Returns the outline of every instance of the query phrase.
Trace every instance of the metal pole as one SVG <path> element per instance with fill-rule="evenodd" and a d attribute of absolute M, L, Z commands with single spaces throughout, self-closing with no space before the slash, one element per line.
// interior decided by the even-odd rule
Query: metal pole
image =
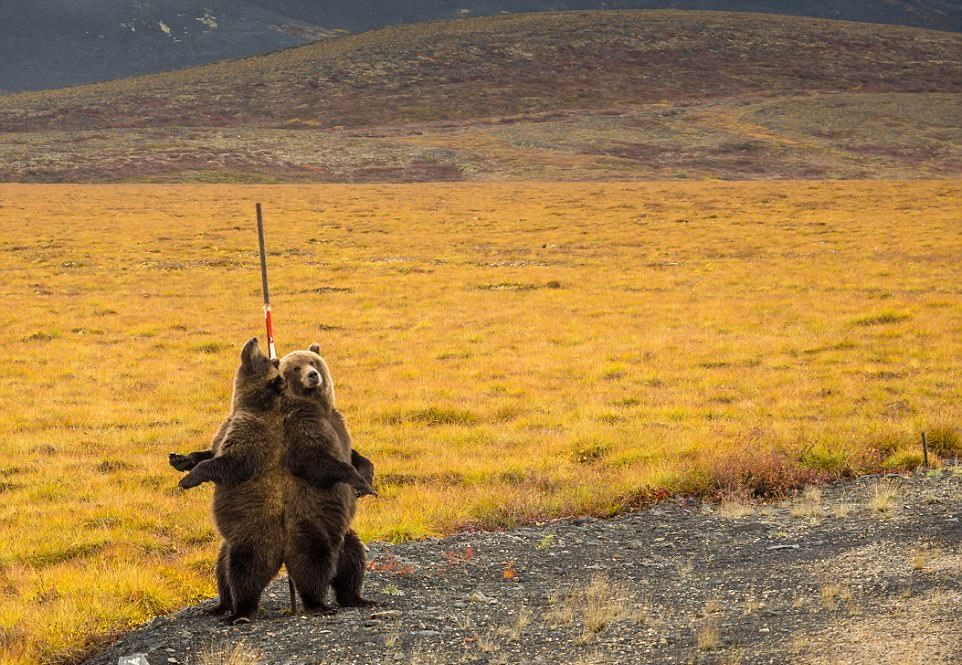
<path fill-rule="evenodd" d="M 262 284 L 262 288 L 264 299 L 264 308 L 267 337 L 270 358 L 274 359 L 278 358 L 274 341 L 272 323 L 272 313 L 267 268 L 267 262 L 264 233 L 261 203 L 256 203 L 257 222 L 260 256 Z"/>
<path fill-rule="evenodd" d="M 929 467 L 928 449 L 926 433 L 923 431 L 921 434 L 922 443 L 923 451 L 923 464 L 926 469 L 930 468 Z"/>
<path fill-rule="evenodd" d="M 256 207 L 257 224 L 260 259 L 266 331 L 270 358 L 277 359 L 276 347 L 274 342 L 272 322 L 272 314 L 267 267 L 266 247 L 265 242 L 262 209 L 261 203 L 257 202 Z M 295 586 L 288 570 L 288 575 L 291 615 L 297 614 L 297 603 Z"/>

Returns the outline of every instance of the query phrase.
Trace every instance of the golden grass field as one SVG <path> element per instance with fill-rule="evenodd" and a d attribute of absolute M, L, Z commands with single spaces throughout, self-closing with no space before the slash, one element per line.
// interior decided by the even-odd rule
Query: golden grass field
<path fill-rule="evenodd" d="M 279 352 L 319 342 L 331 366 L 357 448 L 377 464 L 379 498 L 362 501 L 357 526 L 365 539 L 405 539 L 475 527 L 492 528 L 574 514 L 608 514 L 677 493 L 774 495 L 806 482 L 888 467 L 909 469 L 920 463 L 919 432 L 924 428 L 942 458 L 962 451 L 962 291 L 958 278 L 962 243 L 962 181 L 595 184 L 505 184 L 378 186 L 0 186 L 3 336 L 0 346 L 0 662 L 67 663 L 112 633 L 214 594 L 213 563 L 218 539 L 208 514 L 210 487 L 181 493 L 166 453 L 204 448 L 226 412 L 240 345 L 262 329 L 253 203 L 265 205 Z"/>

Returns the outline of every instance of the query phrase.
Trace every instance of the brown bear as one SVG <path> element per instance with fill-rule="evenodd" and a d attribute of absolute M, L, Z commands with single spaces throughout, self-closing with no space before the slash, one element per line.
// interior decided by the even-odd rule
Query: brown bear
<path fill-rule="evenodd" d="M 216 441 L 216 451 L 210 458 L 197 462 L 179 484 L 184 490 L 207 482 L 214 482 L 213 512 L 215 523 L 224 540 L 217 560 L 218 611 L 230 611 L 227 621 L 231 623 L 249 620 L 255 613 L 263 590 L 281 567 L 285 554 L 284 509 L 284 471 L 283 413 L 280 407 L 283 382 L 277 363 L 262 353 L 255 337 L 244 346 L 235 378 L 231 417 Z"/>
<path fill-rule="evenodd" d="M 344 484 L 321 490 L 321 482 L 337 472 L 326 466 L 331 458 L 340 463 L 354 462 L 369 482 L 373 479 L 373 464 L 352 452 L 350 437 L 342 414 L 336 409 L 333 382 L 328 366 L 319 354 L 320 348 L 315 344 L 306 351 L 295 351 L 281 359 L 279 370 L 285 382 L 283 404 L 286 451 L 285 464 L 294 480 L 285 499 L 289 551 L 284 559 L 290 575 L 308 611 L 328 611 L 324 601 L 328 585 L 333 587 L 338 605 L 342 607 L 362 607 L 374 604 L 361 595 L 365 565 L 365 548 L 350 525 L 356 510 L 356 498 Z"/>
<path fill-rule="evenodd" d="M 215 481 L 214 516 L 225 541 L 218 556 L 217 578 L 220 601 L 214 612 L 232 611 L 228 622 L 247 620 L 255 614 L 261 593 L 284 561 L 309 611 L 329 611 L 322 599 L 328 583 L 333 583 L 340 606 L 362 606 L 371 604 L 360 596 L 365 560 L 364 548 L 355 534 L 345 528 L 354 511 L 353 491 L 372 494 L 373 464 L 358 453 L 349 454 L 363 474 L 343 461 L 345 448 L 350 449 L 350 438 L 341 413 L 318 405 L 333 404 L 333 383 L 322 359 L 326 389 L 319 390 L 321 373 L 295 372 L 291 362 L 286 369 L 296 381 L 284 400 L 277 400 L 284 382 L 276 361 L 266 359 L 254 338 L 245 347 L 236 379 L 232 415 L 221 425 L 209 451 L 170 456 L 170 464 L 181 470 L 193 469 L 180 483 L 184 489 L 209 481 Z M 303 498 L 305 492 L 318 501 L 312 508 Z M 349 482 L 354 491 L 343 485 L 335 491 L 329 491 L 340 482 Z M 336 562 L 336 569 L 330 570 L 332 552 Z M 343 499 L 345 489 L 351 500 Z"/>

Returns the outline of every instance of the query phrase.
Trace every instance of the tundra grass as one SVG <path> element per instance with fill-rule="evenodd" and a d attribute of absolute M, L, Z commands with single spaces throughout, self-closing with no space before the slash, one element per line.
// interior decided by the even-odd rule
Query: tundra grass
<path fill-rule="evenodd" d="M 320 342 L 359 450 L 376 462 L 379 497 L 361 503 L 356 526 L 365 539 L 401 540 L 473 527 L 494 528 L 570 515 L 606 515 L 680 493 L 723 496 L 773 495 L 821 479 L 916 465 L 919 431 L 928 430 L 935 462 L 959 453 L 962 418 L 962 290 L 958 283 L 962 182 L 866 182 L 523 184 L 375 186 L 0 186 L 0 306 L 4 329 L 0 355 L 0 662 L 24 664 L 70 662 L 112 633 L 212 595 L 217 538 L 209 514 L 210 487 L 181 493 L 166 453 L 204 448 L 226 412 L 240 345 L 262 329 L 253 202 L 264 203 L 280 352 Z"/>

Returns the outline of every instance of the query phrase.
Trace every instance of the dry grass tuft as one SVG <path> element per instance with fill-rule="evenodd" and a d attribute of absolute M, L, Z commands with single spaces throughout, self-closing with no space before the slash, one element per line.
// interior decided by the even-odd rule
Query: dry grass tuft
<path fill-rule="evenodd" d="M 834 504 L 831 509 L 831 513 L 835 518 L 843 519 L 849 516 L 854 511 L 856 506 L 852 503 L 843 501 Z"/>
<path fill-rule="evenodd" d="M 718 515 L 725 519 L 740 519 L 754 515 L 757 508 L 756 504 L 741 497 L 729 497 L 724 499 L 719 503 L 718 510 Z"/>
<path fill-rule="evenodd" d="M 213 645 L 201 654 L 198 665 L 259 665 L 265 662 L 262 654 L 241 640 L 233 645 Z"/>
<path fill-rule="evenodd" d="M 611 580 L 605 573 L 597 573 L 585 584 L 576 584 L 564 590 L 555 591 L 549 599 L 550 608 L 547 615 L 548 622 L 558 626 L 581 625 L 583 629 L 581 641 L 587 641 L 593 636 L 603 632 L 614 623 L 632 618 L 640 619 L 641 615 L 632 606 L 633 594 L 625 582 Z"/>
<path fill-rule="evenodd" d="M 821 586 L 819 595 L 822 607 L 827 610 L 834 611 L 844 607 L 852 607 L 852 593 L 849 586 L 835 583 L 828 583 Z"/>
<path fill-rule="evenodd" d="M 720 665 L 743 665 L 746 658 L 746 650 L 741 648 L 735 648 L 727 653 L 718 661 Z"/>
<path fill-rule="evenodd" d="M 742 612 L 744 616 L 748 616 L 766 607 L 766 604 L 753 596 L 749 596 L 745 601 Z"/>
<path fill-rule="evenodd" d="M 480 651 L 486 654 L 493 654 L 499 651 L 500 645 L 495 636 L 487 633 L 475 635 L 476 643 Z"/>
<path fill-rule="evenodd" d="M 896 509 L 899 492 L 899 487 L 896 482 L 888 481 L 879 481 L 874 484 L 870 493 L 868 503 L 872 510 L 883 515 L 889 515 Z"/>
<path fill-rule="evenodd" d="M 912 550 L 909 555 L 909 562 L 912 569 L 918 571 L 925 571 L 929 569 L 935 561 L 944 556 L 944 551 L 937 546 L 927 545 Z"/>
<path fill-rule="evenodd" d="M 573 661 L 573 665 L 604 665 L 607 661 L 606 657 L 599 651 L 591 651 L 579 655 L 577 660 Z"/>
<path fill-rule="evenodd" d="M 709 619 L 701 624 L 696 634 L 696 644 L 699 651 L 706 651 L 714 649 L 718 647 L 720 643 L 720 621 L 717 619 Z"/>
<path fill-rule="evenodd" d="M 510 641 L 518 641 L 526 628 L 530 624 L 533 617 L 532 611 L 525 606 L 521 606 L 515 615 L 511 623 L 501 627 L 497 631 L 498 635 Z"/>
<path fill-rule="evenodd" d="M 822 494 L 821 490 L 816 487 L 810 487 L 805 489 L 800 500 L 795 501 L 792 506 L 792 515 L 795 517 L 808 519 L 814 522 L 818 521 L 823 517 Z"/>
<path fill-rule="evenodd" d="M 399 620 L 388 630 L 385 636 L 384 641 L 385 647 L 392 651 L 396 645 L 399 643 L 401 635 L 401 625 Z"/>

